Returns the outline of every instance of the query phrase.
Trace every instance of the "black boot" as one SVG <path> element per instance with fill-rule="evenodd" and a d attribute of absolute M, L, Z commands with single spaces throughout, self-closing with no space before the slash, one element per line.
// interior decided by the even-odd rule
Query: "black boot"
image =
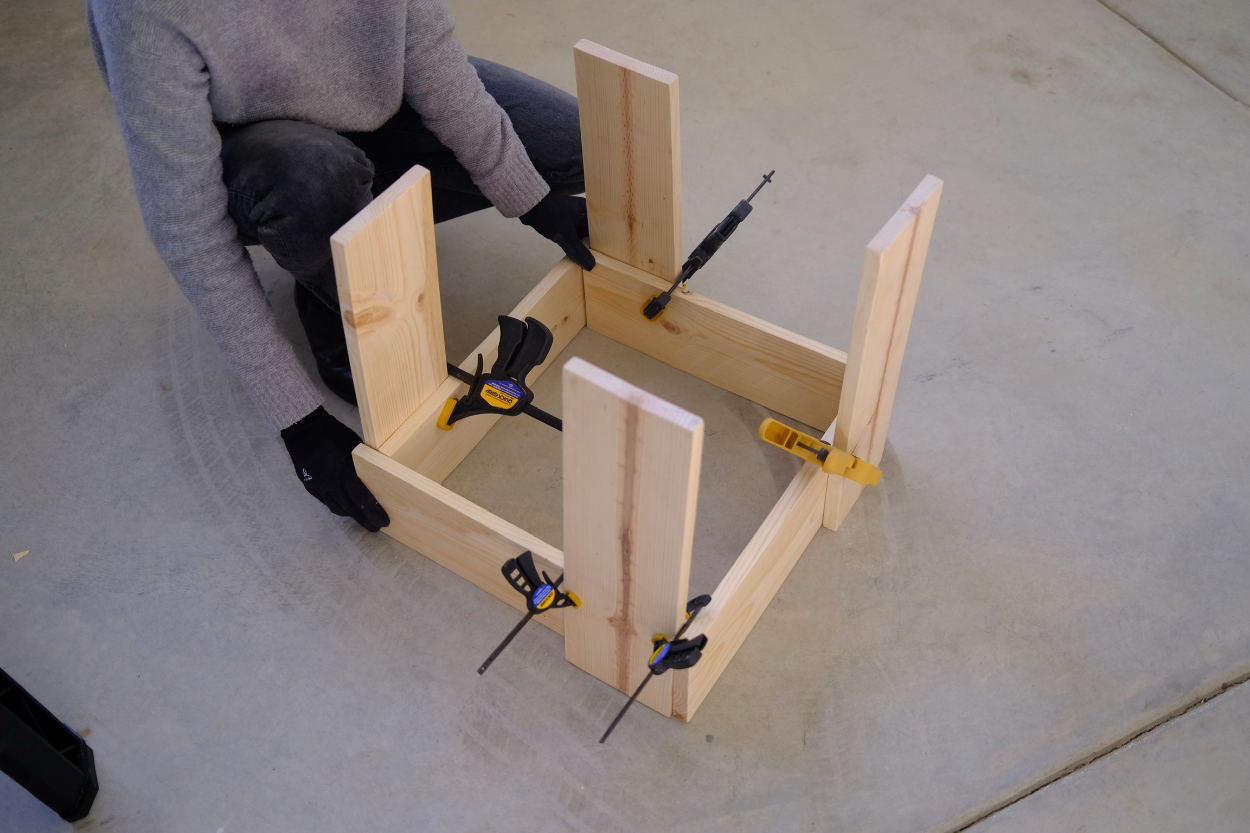
<path fill-rule="evenodd" d="M 343 326 L 339 311 L 328 306 L 297 281 L 294 293 L 295 306 L 312 351 L 319 374 L 326 385 L 337 396 L 353 405 L 357 404 Z"/>

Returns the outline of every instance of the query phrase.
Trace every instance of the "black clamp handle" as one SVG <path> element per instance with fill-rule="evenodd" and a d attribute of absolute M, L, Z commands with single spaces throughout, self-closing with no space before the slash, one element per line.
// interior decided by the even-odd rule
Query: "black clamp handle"
<path fill-rule="evenodd" d="M 527 610 L 532 613 L 538 613 L 550 609 L 580 606 L 580 599 L 574 594 L 560 591 L 559 587 L 564 578 L 563 574 L 553 581 L 545 571 L 540 573 L 534 564 L 532 552 L 527 550 L 517 557 L 508 559 L 501 568 L 501 572 L 512 587 L 526 597 Z"/>
<path fill-rule="evenodd" d="M 545 360 L 553 343 L 552 333 L 543 323 L 532 317 L 527 317 L 524 322 L 501 314 L 499 318 L 500 336 L 497 358 L 489 373 L 483 373 L 483 356 L 478 353 L 476 370 L 473 375 L 468 393 L 458 399 L 449 399 L 438 421 L 439 427 L 448 430 L 460 419 L 481 414 L 515 415 L 527 410 L 533 399 L 533 393 L 526 384 L 526 378 L 530 371 Z"/>
<path fill-rule="evenodd" d="M 501 572 L 510 585 L 526 598 L 527 613 L 478 668 L 478 675 L 483 674 L 520 631 L 534 616 L 547 610 L 568 607 L 580 607 L 581 601 L 575 594 L 560 591 L 559 587 L 563 580 L 563 575 L 554 580 L 544 571 L 540 572 L 534 564 L 532 552 L 527 550 L 517 557 L 508 559 L 501 567 Z"/>
<path fill-rule="evenodd" d="M 707 635 L 702 634 L 692 639 L 682 639 L 696 612 L 711 603 L 711 596 L 704 594 L 691 599 L 687 604 L 686 619 L 671 641 L 663 633 L 652 637 L 653 652 L 648 661 L 648 672 L 601 737 L 599 742 L 604 743 L 632 704 L 636 701 L 643 689 L 653 676 L 658 676 L 671 669 L 684 669 L 692 667 L 699 661 L 708 641 Z"/>
<path fill-rule="evenodd" d="M 647 664 L 652 674 L 659 675 L 670 669 L 684 669 L 692 667 L 700 660 L 702 651 L 708 641 L 706 635 L 700 635 L 693 639 L 683 639 L 671 641 L 664 637 L 653 637 L 652 643 L 654 651 Z"/>
<path fill-rule="evenodd" d="M 707 636 L 702 634 L 692 639 L 682 639 L 683 635 L 689 626 L 695 613 L 711 602 L 711 595 L 704 594 L 691 599 L 687 604 L 686 620 L 671 641 L 664 634 L 657 634 L 652 637 L 653 652 L 647 663 L 652 675 L 659 675 L 670 669 L 684 669 L 692 667 L 700 660 L 702 651 L 708 640 Z"/>

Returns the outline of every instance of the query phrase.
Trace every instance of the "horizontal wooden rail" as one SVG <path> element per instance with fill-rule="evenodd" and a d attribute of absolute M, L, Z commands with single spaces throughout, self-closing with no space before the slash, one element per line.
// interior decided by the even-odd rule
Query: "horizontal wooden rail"
<path fill-rule="evenodd" d="M 588 328 L 674 367 L 798 421 L 822 430 L 831 424 L 836 414 L 846 363 L 846 353 L 777 326 L 696 293 L 676 294 L 660 317 L 650 321 L 640 313 L 647 300 L 672 284 L 596 252 L 597 268 L 584 274 Z"/>
<path fill-rule="evenodd" d="M 705 633 L 709 640 L 700 663 L 690 670 L 674 672 L 674 712 L 677 717 L 690 720 L 771 601 L 822 524 L 826 484 L 830 478 L 813 465 L 805 465 L 798 473 L 713 594 L 711 604 L 692 621 L 688 637 Z"/>
<path fill-rule="evenodd" d="M 501 568 L 505 561 L 528 549 L 534 553 L 535 566 L 555 577 L 564 571 L 562 551 L 370 447 L 360 444 L 354 452 L 355 467 L 361 479 L 388 512 L 391 522 L 384 532 L 519 610 L 525 610 L 524 599 L 502 576 Z M 554 610 L 534 619 L 560 634 L 564 629 L 564 610 Z"/>

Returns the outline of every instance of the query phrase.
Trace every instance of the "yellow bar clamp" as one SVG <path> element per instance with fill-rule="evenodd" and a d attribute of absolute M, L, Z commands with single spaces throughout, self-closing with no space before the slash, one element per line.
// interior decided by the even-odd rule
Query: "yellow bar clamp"
<path fill-rule="evenodd" d="M 772 418 L 767 418 L 761 423 L 758 434 L 761 439 L 818 466 L 826 473 L 842 476 L 864 485 L 877 485 L 881 476 L 881 470 L 868 462 L 818 439 L 796 430 Z"/>

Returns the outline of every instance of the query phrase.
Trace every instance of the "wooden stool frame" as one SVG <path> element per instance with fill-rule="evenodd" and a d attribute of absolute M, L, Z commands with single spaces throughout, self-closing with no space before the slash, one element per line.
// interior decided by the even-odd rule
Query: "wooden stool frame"
<path fill-rule="evenodd" d="M 702 419 L 574 357 L 563 368 L 564 552 L 440 485 L 500 418 L 480 415 L 442 432 L 435 424 L 445 401 L 467 387 L 447 374 L 428 171 L 411 170 L 332 237 L 340 298 L 365 441 L 353 454 L 358 473 L 391 515 L 388 534 L 520 610 L 524 599 L 505 582 L 499 567 L 523 551 L 582 598 L 582 607 L 547 612 L 535 620 L 565 636 L 566 658 L 624 693 L 632 690 L 646 673 L 652 633 L 674 634 L 685 616 L 703 433 Z M 863 267 L 849 350 L 844 353 L 696 294 L 677 294 L 659 320 L 649 322 L 639 312 L 647 299 L 667 287 L 682 266 L 677 76 L 583 40 L 574 48 L 595 269 L 587 273 L 565 258 L 509 313 L 515 318 L 536 317 L 554 332 L 550 357 L 528 377 L 534 381 L 585 327 L 809 426 L 830 426 L 823 439 L 874 464 L 880 463 L 906 341 L 942 184 L 928 175 L 869 244 Z M 863 488 L 808 465 L 799 471 L 696 619 L 687 635 L 707 634 L 710 642 L 699 665 L 655 678 L 640 701 L 665 715 L 690 720 L 822 524 L 837 530 Z M 500 336 L 497 328 L 459 366 L 472 372 L 478 352 L 492 365 Z"/>

